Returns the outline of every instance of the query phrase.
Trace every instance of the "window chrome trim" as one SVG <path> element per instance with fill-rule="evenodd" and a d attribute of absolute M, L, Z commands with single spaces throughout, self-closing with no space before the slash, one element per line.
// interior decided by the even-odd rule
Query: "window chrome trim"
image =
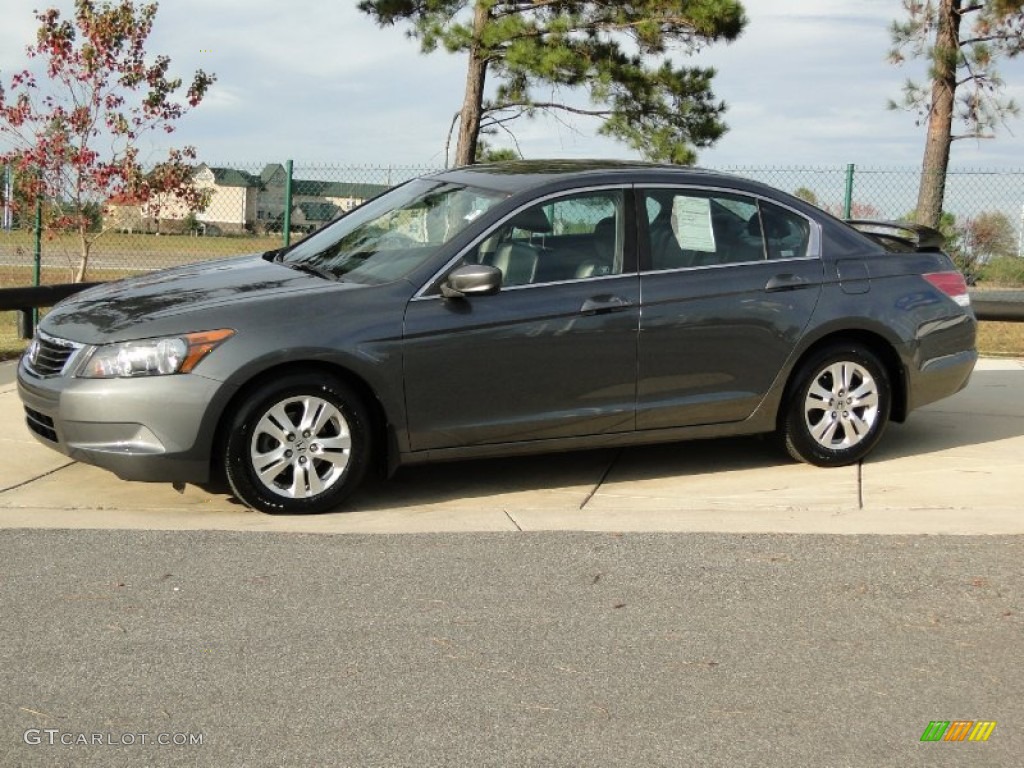
<path fill-rule="evenodd" d="M 533 283 L 504 287 L 499 291 L 502 293 L 542 287 L 565 285 L 580 283 L 593 283 L 599 281 L 606 281 L 611 279 L 626 278 L 636 279 L 639 273 L 632 272 L 609 275 L 603 275 L 591 277 L 569 279 L 539 283 Z M 432 296 L 422 297 L 425 298 L 435 298 Z"/>
<path fill-rule="evenodd" d="M 509 221 L 523 211 L 534 206 L 543 204 L 552 200 L 595 192 L 610 191 L 619 191 L 623 193 L 636 187 L 636 184 L 619 182 L 563 190 L 530 200 L 509 213 L 461 250 L 427 280 L 414 295 L 410 301 L 444 299 L 442 295 L 427 292 L 429 286 L 433 285 L 442 275 L 451 270 L 469 253 Z M 635 275 L 639 272 L 623 273 L 608 275 L 514 286 L 502 287 L 501 292 L 535 287 L 582 282 L 592 282 L 601 279 Z M 624 220 L 628 220 L 629 212 L 624 210 L 623 215 Z"/>
<path fill-rule="evenodd" d="M 733 267 L 778 264 L 797 262 L 803 262 L 820 261 L 819 257 L 813 256 L 805 256 L 782 259 L 763 259 L 754 261 L 732 262 L 684 267 L 675 267 L 663 269 L 651 269 L 641 272 L 641 275 L 658 275 L 681 272 L 691 272 L 696 270 L 723 269 Z"/>

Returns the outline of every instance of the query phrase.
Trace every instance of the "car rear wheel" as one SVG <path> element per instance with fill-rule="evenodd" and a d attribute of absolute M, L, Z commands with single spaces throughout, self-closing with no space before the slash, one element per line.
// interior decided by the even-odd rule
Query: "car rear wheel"
<path fill-rule="evenodd" d="M 336 508 L 359 484 L 366 472 L 371 448 L 368 414 L 360 399 L 341 381 L 323 374 L 291 375 L 263 385 L 242 402 L 233 415 L 224 441 L 225 473 L 233 493 L 247 505 L 262 512 L 282 514 L 316 514 Z"/>
<path fill-rule="evenodd" d="M 875 355 L 866 348 L 854 344 L 825 348 L 807 360 L 794 377 L 781 428 L 782 437 L 789 453 L 795 459 L 820 466 L 841 466 L 857 462 L 867 455 L 879 440 L 889 419 L 891 404 L 891 388 L 886 370 Z"/>

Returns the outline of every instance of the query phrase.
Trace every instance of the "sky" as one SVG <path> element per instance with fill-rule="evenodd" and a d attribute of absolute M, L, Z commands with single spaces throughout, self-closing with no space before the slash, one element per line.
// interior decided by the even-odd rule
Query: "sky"
<path fill-rule="evenodd" d="M 316 3 L 316 12 L 298 12 L 278 0 L 162 0 L 148 51 L 170 55 L 172 72 L 186 78 L 199 67 L 219 77 L 203 104 L 180 122 L 174 135 L 148 138 L 141 149 L 157 158 L 166 146 L 194 145 L 202 160 L 214 165 L 258 166 L 291 158 L 299 164 L 442 167 L 446 132 L 463 96 L 465 58 L 440 52 L 425 56 L 400 28 L 379 28 L 356 8 L 356 0 Z M 898 98 L 903 80 L 924 75 L 923 65 L 897 68 L 887 63 L 889 22 L 900 15 L 900 0 L 745 0 L 750 25 L 736 43 L 706 48 L 689 61 L 718 69 L 714 93 L 728 104 L 729 132 L 712 148 L 699 152 L 699 165 L 720 168 L 782 166 L 913 168 L 920 166 L 925 134 L 912 113 L 887 111 L 887 99 Z M 626 146 L 596 135 L 597 122 L 581 117 L 520 121 L 514 128 L 525 157 L 636 157 Z M 23 51 L 38 27 L 32 10 L 50 5 L 70 14 L 73 0 L 3 0 L 3 22 L 0 26 L 0 78 L 6 85 L 12 72 L 28 64 Z M 951 164 L 958 168 L 1024 168 L 1024 117 L 1004 125 L 996 140 L 955 142 Z M 1024 105 L 1024 57 L 1000 65 L 1009 95 Z"/>

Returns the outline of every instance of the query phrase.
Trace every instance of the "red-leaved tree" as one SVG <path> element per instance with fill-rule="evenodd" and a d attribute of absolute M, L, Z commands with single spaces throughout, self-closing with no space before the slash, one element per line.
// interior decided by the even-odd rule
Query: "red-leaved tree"
<path fill-rule="evenodd" d="M 144 206 L 161 197 L 173 196 L 185 209 L 202 210 L 203 194 L 192 185 L 190 168 L 196 154 L 192 147 L 170 150 L 166 159 L 156 164 L 156 172 L 145 172 L 137 145 L 141 136 L 154 132 L 172 133 L 176 121 L 201 102 L 216 76 L 197 70 L 181 101 L 177 96 L 183 80 L 168 76 L 170 58 L 161 55 L 146 61 L 145 48 L 158 7 L 157 2 L 137 6 L 128 0 L 115 3 L 75 0 L 73 20 L 62 18 L 57 8 L 35 13 L 40 24 L 35 43 L 27 48 L 27 56 L 45 63 L 45 72 L 22 71 L 12 75 L 8 91 L 0 90 L 0 164 L 11 164 L 19 176 L 23 205 L 32 206 L 41 198 L 45 203 L 47 231 L 76 233 L 80 248 L 80 260 L 75 271 L 76 282 L 85 279 L 92 246 L 105 229 L 92 212 L 112 198 Z"/>

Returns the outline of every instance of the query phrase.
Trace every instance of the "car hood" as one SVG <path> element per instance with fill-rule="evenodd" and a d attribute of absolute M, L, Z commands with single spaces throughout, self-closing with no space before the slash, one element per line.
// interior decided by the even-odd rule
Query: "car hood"
<path fill-rule="evenodd" d="M 98 286 L 75 295 L 57 305 L 44 319 L 39 327 L 52 335 L 91 344 L 211 329 L 194 325 L 227 324 L 243 311 L 247 314 L 258 311 L 262 301 L 294 292 L 347 291 L 361 286 L 333 282 L 274 263 L 258 254 L 175 268 Z"/>

